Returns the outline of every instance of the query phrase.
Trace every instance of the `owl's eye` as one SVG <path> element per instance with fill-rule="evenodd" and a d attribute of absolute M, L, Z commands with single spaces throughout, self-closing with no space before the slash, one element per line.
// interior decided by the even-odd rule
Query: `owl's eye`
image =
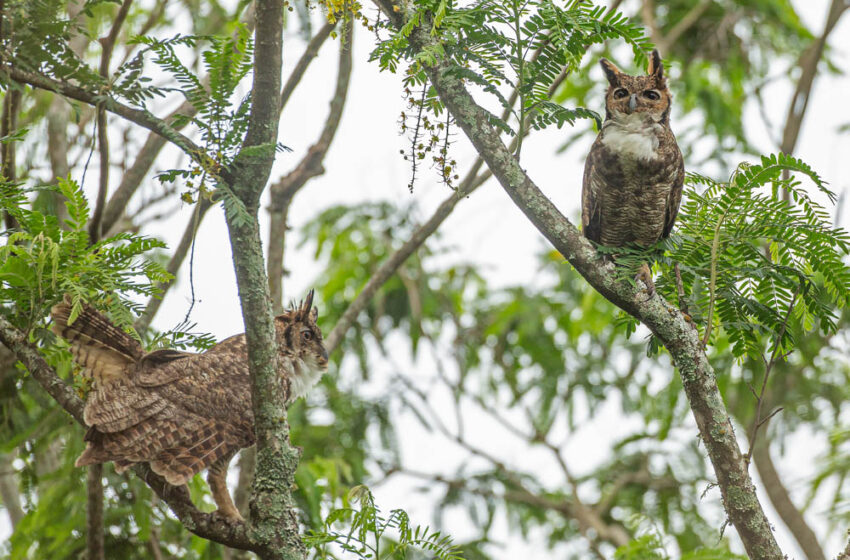
<path fill-rule="evenodd" d="M 619 99 L 628 96 L 629 94 L 627 90 L 623 88 L 619 88 L 614 91 L 614 97 Z"/>
<path fill-rule="evenodd" d="M 303 332 L 302 330 L 302 338 L 307 341 L 312 340 L 313 338 L 313 334 L 312 332 L 308 330 L 304 330 Z"/>
<path fill-rule="evenodd" d="M 643 92 L 643 96 L 651 100 L 656 100 L 660 99 L 660 95 L 657 91 L 653 90 L 647 90 Z"/>

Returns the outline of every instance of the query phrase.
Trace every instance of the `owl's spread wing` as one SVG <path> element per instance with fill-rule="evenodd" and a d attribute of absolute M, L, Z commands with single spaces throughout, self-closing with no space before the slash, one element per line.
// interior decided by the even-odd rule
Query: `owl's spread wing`
<path fill-rule="evenodd" d="M 73 322 L 69 323 L 73 307 L 70 297 L 66 295 L 63 301 L 52 308 L 51 313 L 54 321 L 51 329 L 69 342 L 75 362 L 84 368 L 97 380 L 103 380 L 125 376 L 128 370 L 144 353 L 139 342 L 119 328 L 92 307 L 83 304 L 82 309 Z"/>
<path fill-rule="evenodd" d="M 585 237 L 595 242 L 600 242 L 601 236 L 601 209 L 599 206 L 600 200 L 597 194 L 597 189 L 594 183 L 597 174 L 596 170 L 597 166 L 601 164 L 600 160 L 602 147 L 599 138 L 594 143 L 586 160 L 583 179 L 582 198 L 582 223 L 583 233 Z"/>
<path fill-rule="evenodd" d="M 662 238 L 668 237 L 672 231 L 679 209 L 682 197 L 684 177 L 684 167 L 682 153 L 677 149 L 675 150 L 673 166 L 675 170 L 672 177 L 671 186 L 665 209 L 665 218 L 664 227 L 662 233 Z"/>
<path fill-rule="evenodd" d="M 96 383 L 86 402 L 84 419 L 89 428 L 86 436 L 87 448 L 76 462 L 77 466 L 113 461 L 120 471 L 137 462 L 150 462 L 154 471 L 162 475 L 172 484 L 183 484 L 197 472 L 253 443 L 253 423 L 246 352 L 238 347 L 239 340 L 224 346 L 221 352 L 202 355 L 172 350 L 162 350 L 145 354 L 140 344 L 94 309 L 85 305 L 76 320 L 68 325 L 73 304 L 67 298 L 52 310 L 54 321 L 53 330 L 68 340 L 76 362 L 91 371 Z"/>

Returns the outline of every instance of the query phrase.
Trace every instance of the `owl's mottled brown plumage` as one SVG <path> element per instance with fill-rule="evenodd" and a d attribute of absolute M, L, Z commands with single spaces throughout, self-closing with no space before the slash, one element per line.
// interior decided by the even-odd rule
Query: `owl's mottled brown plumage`
<path fill-rule="evenodd" d="M 672 229 L 680 205 L 684 176 L 683 159 L 669 122 L 672 95 L 668 89 L 660 56 L 657 51 L 653 51 L 647 76 L 632 76 L 624 74 L 614 65 L 603 58 L 600 62 L 609 82 L 606 98 L 606 118 L 586 160 L 582 196 L 582 220 L 584 236 L 602 245 L 617 247 L 629 244 L 651 245 L 668 236 Z"/>
<path fill-rule="evenodd" d="M 67 298 L 52 309 L 53 331 L 69 341 L 75 360 L 94 381 L 85 405 L 84 419 L 89 428 L 85 437 L 88 446 L 76 462 L 77 466 L 113 461 L 118 473 L 138 462 L 149 462 L 153 471 L 163 476 L 172 485 L 182 485 L 203 469 L 209 468 L 209 483 L 220 512 L 228 517 L 241 518 L 231 500 L 224 481 L 230 459 L 240 449 L 254 444 L 255 437 L 246 339 L 244 333 L 228 338 L 206 352 L 198 354 L 164 349 L 146 354 L 138 342 L 90 306 L 86 305 L 70 325 L 71 301 Z M 276 337 L 279 350 L 279 372 L 289 403 L 309 390 L 327 368 L 328 357 L 320 331 L 316 325 L 317 314 L 311 292 L 304 304 L 275 318 Z"/>

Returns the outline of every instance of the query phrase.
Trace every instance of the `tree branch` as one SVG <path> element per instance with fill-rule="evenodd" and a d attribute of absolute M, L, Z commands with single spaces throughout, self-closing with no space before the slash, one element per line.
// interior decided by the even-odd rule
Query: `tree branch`
<path fill-rule="evenodd" d="M 296 168 L 270 187 L 271 201 L 269 209 L 271 215 L 270 232 L 270 243 L 267 267 L 274 312 L 280 314 L 283 310 L 283 287 L 282 283 L 284 272 L 283 257 L 287 227 L 288 210 L 295 195 L 309 180 L 324 173 L 323 162 L 337 131 L 344 107 L 349 87 L 352 67 L 353 23 L 352 17 L 347 17 L 344 34 L 348 39 L 348 43 L 340 39 L 339 63 L 335 90 L 331 100 L 329 113 L 317 142 L 311 146 Z M 327 25 L 320 32 L 325 31 Z"/>
<path fill-rule="evenodd" d="M 850 6 L 845 0 L 833 0 L 829 9 L 823 32 L 810 47 L 806 49 L 800 58 L 799 65 L 801 69 L 801 74 L 789 106 L 780 150 L 787 154 L 792 154 L 795 148 L 817 71 L 817 67 L 822 57 L 828 38 L 841 16 Z"/>
<path fill-rule="evenodd" d="M 306 48 L 286 82 L 281 91 L 280 98 L 280 111 L 282 112 L 290 97 L 299 83 L 313 59 L 316 57 L 321 47 L 325 41 L 330 35 L 336 25 L 335 23 L 326 23 L 311 39 Z"/>
<path fill-rule="evenodd" d="M 144 310 L 134 324 L 134 328 L 140 333 L 147 330 L 161 305 L 168 291 L 173 285 L 177 274 L 190 250 L 199 226 L 206 213 L 213 204 L 207 199 L 202 197 L 198 202 L 185 229 L 182 237 L 166 267 L 167 272 L 175 278 L 167 283 L 161 283 L 157 286 L 162 292 L 157 295 L 151 296 Z"/>
<path fill-rule="evenodd" d="M 156 117 L 149 112 L 133 108 L 123 104 L 109 97 L 103 97 L 77 86 L 50 78 L 41 74 L 27 71 L 13 67 L 6 69 L 8 77 L 19 83 L 29 85 L 36 88 L 54 92 L 66 97 L 94 106 L 102 103 L 106 110 L 140 126 L 158 134 L 181 149 L 194 160 L 201 162 L 203 150 L 190 139 L 184 135 L 178 132 L 163 120 Z"/>
<path fill-rule="evenodd" d="M 143 146 L 136 155 L 131 167 L 124 172 L 118 186 L 108 202 L 104 213 L 102 231 L 109 232 L 121 218 L 130 200 L 141 184 L 167 140 L 157 132 L 150 132 Z M 197 114 L 197 110 L 190 101 L 185 101 L 164 120 L 173 130 L 177 131 L 191 122 L 188 118 L 181 121 L 179 126 L 174 126 L 174 121 L 177 116 L 192 117 Z M 241 22 L 249 29 L 253 29 L 255 25 L 254 11 L 253 7 L 249 7 L 242 16 Z M 155 20 L 149 19 L 143 26 L 138 34 L 143 35 L 147 27 L 153 24 Z M 160 0 L 155 10 L 164 10 L 166 1 Z M 201 82 L 205 87 L 209 85 L 210 76 L 206 75 Z M 238 33 L 234 30 L 233 37 Z"/>
<path fill-rule="evenodd" d="M 109 175 L 109 151 L 106 110 L 102 104 L 97 104 L 97 122 L 99 155 L 99 188 L 95 206 L 89 226 L 90 239 L 92 243 L 98 241 L 101 236 L 101 222 L 108 189 Z M 102 48 L 99 73 L 104 79 L 108 78 L 110 62 L 116 39 L 126 17 L 133 0 L 124 0 L 116 15 L 115 19 L 108 35 L 100 41 Z"/>
<path fill-rule="evenodd" d="M 678 369 L 694 416 L 717 477 L 726 511 L 751 559 L 782 559 L 783 555 L 777 544 L 748 474 L 712 369 L 700 344 L 696 331 L 689 325 L 680 311 L 660 297 L 647 298 L 645 292 L 617 279 L 612 263 L 604 261 L 594 248 L 538 188 L 501 141 L 498 131 L 490 125 L 487 112 L 474 101 L 446 58 L 424 67 L 439 96 L 512 200 L 547 239 L 594 288 L 613 303 L 643 322 L 665 345 Z M 423 16 L 421 24 L 413 29 L 409 37 L 410 44 L 417 51 L 437 47 L 437 38 L 430 35 L 431 19 Z M 390 0 L 375 0 L 397 29 L 405 23 L 407 8 Z"/>
<path fill-rule="evenodd" d="M 289 441 L 289 429 L 286 419 L 287 384 L 280 382 L 278 366 L 279 355 L 276 342 L 268 280 L 266 275 L 257 216 L 260 196 L 266 185 L 274 159 L 278 130 L 282 48 L 283 4 L 278 0 L 256 0 L 255 54 L 249 123 L 242 149 L 235 159 L 229 186 L 244 205 L 250 217 L 246 219 L 226 213 L 239 295 L 245 328 L 251 377 L 255 435 L 257 442 L 257 464 L 250 507 L 251 534 L 264 548 L 262 558 L 301 559 L 307 555 L 300 538 L 297 509 L 290 491 L 299 457 Z"/>
<path fill-rule="evenodd" d="M 104 560 L 104 523 L 103 486 L 102 482 L 103 470 L 103 463 L 87 466 L 87 531 L 86 536 L 87 560 Z"/>

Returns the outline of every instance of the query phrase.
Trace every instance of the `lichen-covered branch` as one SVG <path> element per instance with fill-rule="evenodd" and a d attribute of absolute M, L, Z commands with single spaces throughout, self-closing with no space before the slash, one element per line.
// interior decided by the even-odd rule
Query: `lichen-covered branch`
<path fill-rule="evenodd" d="M 300 538 L 297 511 L 291 492 L 299 456 L 289 441 L 289 428 L 286 420 L 285 389 L 277 374 L 278 353 L 275 339 L 268 280 L 266 275 L 257 216 L 260 196 L 266 185 L 274 160 L 278 129 L 282 50 L 283 4 L 276 0 L 257 0 L 255 4 L 256 13 L 255 48 L 251 111 L 243 148 L 235 159 L 228 185 L 244 205 L 250 218 L 227 214 L 227 221 L 248 348 L 257 449 L 257 462 L 250 508 L 250 537 L 263 546 L 262 558 L 303 559 L 306 553 Z"/>
<path fill-rule="evenodd" d="M 643 322 L 663 342 L 678 369 L 703 442 L 715 471 L 727 514 L 737 530 L 750 558 L 779 560 L 783 558 L 749 476 L 711 366 L 701 345 L 696 331 L 678 309 L 659 297 L 646 298 L 646 292 L 618 279 L 611 263 L 606 263 L 577 229 L 551 202 L 525 172 L 500 138 L 499 132 L 490 124 L 486 110 L 477 104 L 447 60 L 443 59 L 424 67 L 439 96 L 511 199 L 546 238 L 594 288 L 613 303 Z M 423 16 L 421 25 L 413 29 L 408 39 L 416 51 L 434 47 L 438 38 L 431 35 L 431 19 Z M 388 0 L 375 0 L 397 28 L 403 24 L 407 8 Z"/>

